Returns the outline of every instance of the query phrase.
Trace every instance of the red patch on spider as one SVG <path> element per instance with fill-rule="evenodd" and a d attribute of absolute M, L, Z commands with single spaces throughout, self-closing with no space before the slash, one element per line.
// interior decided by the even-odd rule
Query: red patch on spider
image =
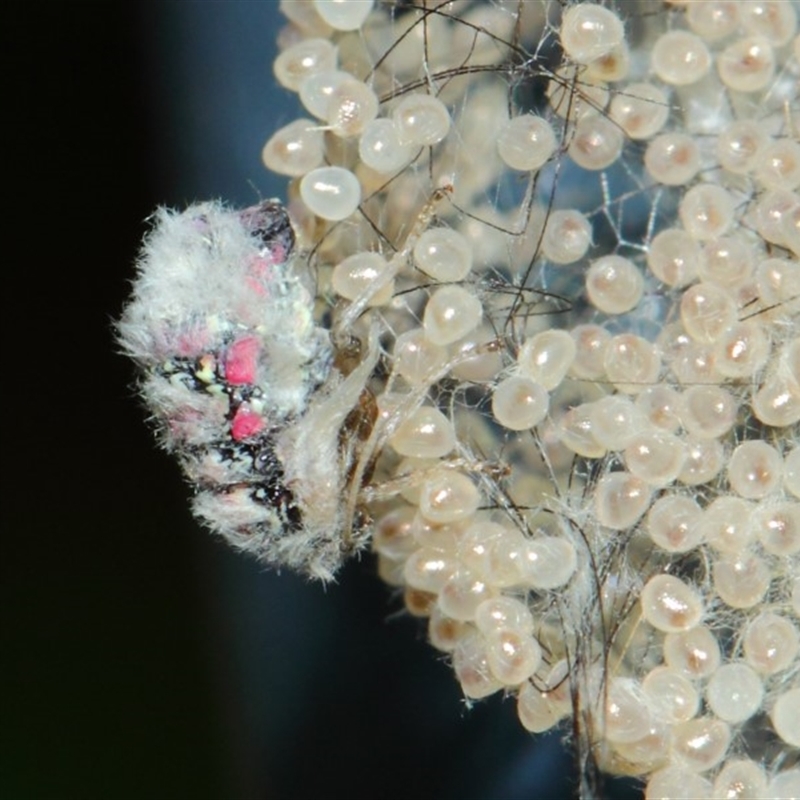
<path fill-rule="evenodd" d="M 238 340 L 228 347 L 225 357 L 225 377 L 228 383 L 235 385 L 252 384 L 256 382 L 256 374 L 260 344 L 258 337 L 250 336 Z"/>
<path fill-rule="evenodd" d="M 240 406 L 237 410 L 231 423 L 231 436 L 236 441 L 241 441 L 249 438 L 257 434 L 263 429 L 265 424 L 263 417 L 245 406 Z"/>

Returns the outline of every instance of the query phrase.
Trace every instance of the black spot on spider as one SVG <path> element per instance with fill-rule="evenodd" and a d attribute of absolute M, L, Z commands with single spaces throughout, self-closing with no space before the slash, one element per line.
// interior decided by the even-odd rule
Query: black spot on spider
<path fill-rule="evenodd" d="M 288 214 L 283 206 L 275 201 L 268 200 L 252 208 L 240 212 L 240 218 L 245 229 L 260 240 L 266 250 L 272 250 L 280 246 L 287 256 L 292 251 L 295 241 L 295 237 Z"/>

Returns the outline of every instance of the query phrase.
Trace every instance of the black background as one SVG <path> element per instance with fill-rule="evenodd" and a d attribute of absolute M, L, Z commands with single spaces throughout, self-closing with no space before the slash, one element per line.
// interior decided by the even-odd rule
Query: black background
<path fill-rule="evenodd" d="M 215 195 L 243 205 L 283 191 L 283 182 L 269 178 L 258 160 L 261 143 L 296 114 L 293 99 L 272 87 L 278 2 L 182 1 L 138 4 L 51 3 L 17 8 L 5 19 L 6 139 L 4 298 L 3 328 L 2 677 L 0 797 L 9 798 L 559 798 L 569 794 L 571 764 L 555 736 L 533 739 L 517 724 L 513 702 L 497 697 L 467 710 L 448 665 L 427 645 L 422 624 L 399 613 L 401 602 L 377 579 L 371 557 L 351 565 L 327 591 L 288 574 L 267 573 L 208 536 L 188 515 L 187 491 L 170 459 L 156 450 L 133 392 L 131 368 L 115 351 L 110 321 L 120 313 L 146 217 L 157 204 L 178 205 Z"/>

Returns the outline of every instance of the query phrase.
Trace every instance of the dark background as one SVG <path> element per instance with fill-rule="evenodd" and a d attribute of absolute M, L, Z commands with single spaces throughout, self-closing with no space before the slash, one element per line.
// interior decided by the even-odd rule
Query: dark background
<path fill-rule="evenodd" d="M 568 796 L 572 769 L 555 736 L 533 739 L 517 724 L 513 702 L 497 697 L 467 710 L 448 664 L 426 643 L 422 624 L 398 613 L 402 604 L 377 578 L 371 557 L 350 565 L 327 591 L 289 574 L 267 573 L 202 531 L 188 514 L 187 492 L 173 463 L 155 448 L 132 390 L 129 365 L 115 353 L 110 321 L 119 314 L 146 217 L 158 203 L 177 206 L 213 196 L 243 205 L 284 191 L 283 181 L 270 177 L 259 163 L 260 148 L 270 133 L 296 116 L 294 98 L 274 88 L 271 67 L 278 28 L 277 2 L 172 1 L 137 4 L 50 3 L 16 8 L 5 18 L 6 138 L 6 212 L 4 274 L 4 410 L 2 476 L 0 787 L 1 798 L 499 798 L 556 798 Z"/>

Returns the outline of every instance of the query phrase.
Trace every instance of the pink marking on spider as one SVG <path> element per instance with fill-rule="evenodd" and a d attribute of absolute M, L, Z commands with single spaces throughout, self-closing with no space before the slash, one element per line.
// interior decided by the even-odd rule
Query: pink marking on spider
<path fill-rule="evenodd" d="M 175 355 L 189 358 L 199 356 L 203 351 L 207 349 L 211 339 L 210 333 L 206 327 L 195 325 L 189 328 L 185 328 L 177 333 L 174 338 L 169 340 L 169 347 L 174 350 Z"/>
<path fill-rule="evenodd" d="M 167 420 L 169 433 L 174 440 L 183 441 L 188 441 L 197 436 L 197 433 L 203 421 L 203 415 L 198 410 L 187 408 L 177 412 L 175 415 Z"/>
<path fill-rule="evenodd" d="M 259 433 L 265 426 L 264 420 L 260 415 L 243 405 L 238 408 L 231 423 L 231 436 L 236 441 L 241 441 L 251 437 Z"/>
<path fill-rule="evenodd" d="M 225 357 L 225 377 L 228 382 L 235 385 L 255 383 L 260 343 L 258 337 L 248 336 L 237 340 L 228 347 Z"/>
<path fill-rule="evenodd" d="M 270 288 L 275 280 L 274 266 L 283 262 L 278 259 L 274 259 L 271 254 L 266 256 L 263 255 L 250 259 L 248 263 L 248 270 L 249 274 L 245 277 L 245 281 L 248 286 L 254 293 L 263 297 L 270 295 Z M 279 248 L 280 252 L 283 253 L 283 248 Z"/>

